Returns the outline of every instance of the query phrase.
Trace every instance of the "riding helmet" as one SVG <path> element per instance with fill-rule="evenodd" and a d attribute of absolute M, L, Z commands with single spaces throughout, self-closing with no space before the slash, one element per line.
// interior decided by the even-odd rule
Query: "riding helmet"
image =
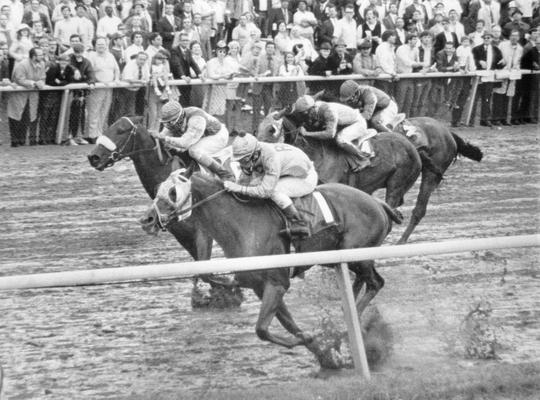
<path fill-rule="evenodd" d="M 183 109 L 180 103 L 176 101 L 170 101 L 163 105 L 161 111 L 161 115 L 160 122 L 166 123 L 174 120 L 180 116 L 183 112 Z"/>
<path fill-rule="evenodd" d="M 340 100 L 341 102 L 345 102 L 351 99 L 354 95 L 359 85 L 355 82 L 352 80 L 348 80 L 344 82 L 343 83 L 340 88 Z"/>
<path fill-rule="evenodd" d="M 315 101 L 312 96 L 306 95 L 305 95 L 298 98 L 293 107 L 293 111 L 300 112 L 300 113 L 308 111 L 311 108 L 315 105 Z"/>
<path fill-rule="evenodd" d="M 235 137 L 232 143 L 233 159 L 237 161 L 251 155 L 256 151 L 259 146 L 258 140 L 252 135 L 248 133 L 246 133 Z"/>

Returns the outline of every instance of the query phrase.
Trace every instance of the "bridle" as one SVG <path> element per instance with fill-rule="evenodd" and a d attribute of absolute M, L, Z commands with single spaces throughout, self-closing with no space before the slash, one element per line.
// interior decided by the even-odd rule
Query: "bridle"
<path fill-rule="evenodd" d="M 104 134 L 97 139 L 96 144 L 103 146 L 110 152 L 105 167 L 109 167 L 118 161 L 144 152 L 157 151 L 159 159 L 163 164 L 163 157 L 159 140 L 155 138 L 155 146 L 150 148 L 136 149 L 136 141 L 135 139 L 138 132 L 139 124 L 135 125 L 130 118 L 124 116 L 120 119 L 124 119 L 128 121 L 131 127 L 128 137 L 124 142 L 120 148 L 108 137 Z M 130 143 L 131 145 L 130 151 L 126 151 Z"/>

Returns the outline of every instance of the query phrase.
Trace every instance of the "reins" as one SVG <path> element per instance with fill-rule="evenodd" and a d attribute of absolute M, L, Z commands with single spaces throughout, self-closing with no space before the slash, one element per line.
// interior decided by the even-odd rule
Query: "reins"
<path fill-rule="evenodd" d="M 128 138 L 120 149 L 111 153 L 110 159 L 116 162 L 128 157 L 147 152 L 155 151 L 157 153 L 159 161 L 164 166 L 163 154 L 160 143 L 159 139 L 153 138 L 155 142 L 155 146 L 148 148 L 133 150 L 135 146 L 135 139 L 139 125 L 135 125 L 131 119 L 125 116 L 121 118 L 128 121 L 131 126 L 131 129 Z M 124 153 L 124 151 L 130 142 L 132 143 L 131 147 L 132 151 Z"/>

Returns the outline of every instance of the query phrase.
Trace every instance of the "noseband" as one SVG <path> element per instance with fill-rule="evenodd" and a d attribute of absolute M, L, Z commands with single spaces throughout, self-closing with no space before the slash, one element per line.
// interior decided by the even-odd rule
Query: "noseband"
<path fill-rule="evenodd" d="M 106 163 L 106 167 L 110 167 L 116 162 L 140 153 L 153 151 L 157 151 L 161 163 L 163 160 L 159 140 L 155 138 L 155 146 L 150 148 L 135 149 L 136 143 L 135 138 L 138 131 L 139 125 L 135 125 L 131 119 L 127 117 L 120 118 L 128 121 L 131 127 L 128 137 L 119 150 L 117 146 L 111 139 L 104 135 L 100 136 L 97 140 L 96 143 L 106 148 L 110 153 Z M 131 147 L 130 151 L 126 151 L 127 147 L 131 142 Z"/>

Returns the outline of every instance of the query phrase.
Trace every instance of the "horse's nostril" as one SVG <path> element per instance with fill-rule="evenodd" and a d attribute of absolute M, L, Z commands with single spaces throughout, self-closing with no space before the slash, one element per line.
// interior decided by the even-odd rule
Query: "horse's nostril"
<path fill-rule="evenodd" d="M 94 155 L 90 154 L 92 155 L 88 155 L 88 159 L 91 166 L 96 166 L 99 161 L 99 157 L 96 155 Z"/>

